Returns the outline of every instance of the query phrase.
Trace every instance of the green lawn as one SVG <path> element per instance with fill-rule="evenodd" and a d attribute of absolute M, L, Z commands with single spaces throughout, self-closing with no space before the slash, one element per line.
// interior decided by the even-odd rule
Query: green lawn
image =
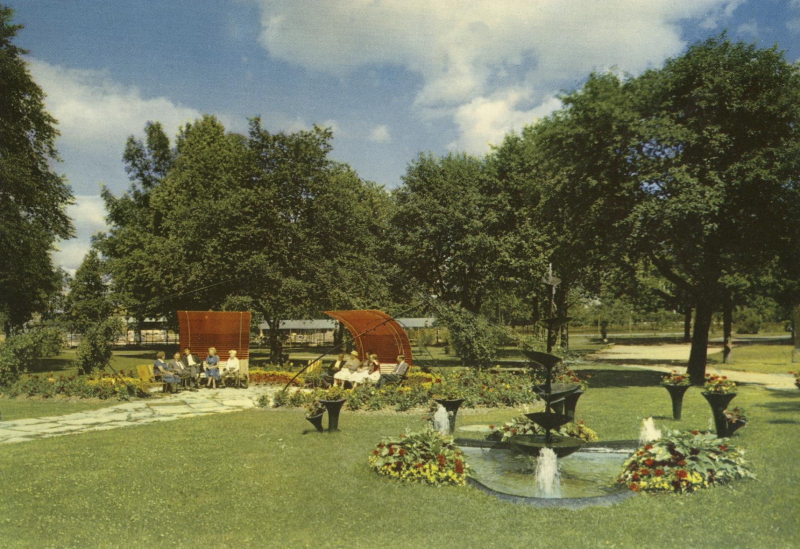
<path fill-rule="evenodd" d="M 31 399 L 16 399 L 0 398 L 0 413 L 3 421 L 50 416 L 57 416 L 93 410 L 118 404 L 118 401 L 113 401 L 66 399 L 45 400 Z"/>
<path fill-rule="evenodd" d="M 722 363 L 722 351 L 709 355 L 709 365 L 725 369 L 766 373 L 786 373 L 790 370 L 800 370 L 800 354 L 795 355 L 796 362 L 792 364 L 793 350 L 793 345 L 787 344 L 748 344 L 734 347 L 727 363 Z"/>
<path fill-rule="evenodd" d="M 543 509 L 504 503 L 471 488 L 436 488 L 400 485 L 371 473 L 365 460 L 381 436 L 421 427 L 423 413 L 342 413 L 339 434 L 311 434 L 300 410 L 256 410 L 0 446 L 0 538 L 4 547 L 551 547 L 795 547 L 800 536 L 800 473 L 795 456 L 800 438 L 800 393 L 744 387 L 733 403 L 747 408 L 751 422 L 736 439 L 745 449 L 759 479 L 683 497 L 641 495 L 610 507 L 579 510 Z M 642 417 L 653 415 L 660 428 L 707 429 L 711 411 L 696 388 L 686 393 L 683 422 L 671 421 L 669 397 L 664 389 L 653 385 L 659 374 L 596 369 L 591 388 L 580 400 L 577 413 L 606 440 L 637 438 Z M 459 424 L 501 422 L 517 412 L 504 409 L 460 412 Z"/>

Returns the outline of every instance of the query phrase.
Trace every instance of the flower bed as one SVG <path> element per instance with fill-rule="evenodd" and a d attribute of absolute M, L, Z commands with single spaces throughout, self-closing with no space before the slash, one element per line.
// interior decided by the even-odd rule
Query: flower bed
<path fill-rule="evenodd" d="M 525 416 L 519 416 L 505 423 L 501 426 L 490 425 L 491 432 L 487 436 L 488 440 L 506 441 L 514 436 L 521 435 L 544 435 L 546 430 L 538 426 Z M 583 420 L 579 420 L 578 422 L 570 423 L 560 428 L 555 434 L 568 437 L 580 439 L 585 442 L 593 442 L 599 440 L 596 432 L 587 426 Z"/>
<path fill-rule="evenodd" d="M 370 467 L 380 474 L 405 482 L 417 482 L 433 485 L 465 485 L 469 468 L 461 451 L 455 447 L 451 438 L 443 436 L 432 428 L 428 427 L 422 431 L 401 435 L 395 438 L 385 438 L 376 447 L 368 459 Z"/>
<path fill-rule="evenodd" d="M 84 398 L 98 398 L 103 399 L 116 398 L 122 400 L 127 400 L 132 392 L 137 396 L 147 396 L 149 384 L 135 377 L 133 372 L 126 372 L 122 369 L 119 373 L 121 377 L 104 374 L 62 376 L 52 376 L 48 377 L 33 375 L 24 377 L 5 389 L 3 393 L 6 397 L 15 397 L 22 396 L 48 398 L 58 396 Z"/>
<path fill-rule="evenodd" d="M 630 490 L 639 491 L 688 493 L 717 484 L 724 484 L 740 478 L 754 478 L 743 457 L 745 451 L 725 444 L 713 433 L 668 431 L 665 436 L 639 449 L 623 465 L 623 470 L 617 481 L 626 484 Z"/>
<path fill-rule="evenodd" d="M 296 374 L 288 371 L 267 370 L 258 368 L 249 370 L 250 384 L 260 384 L 285 385 L 291 381 Z M 306 381 L 302 373 L 292 382 L 292 386 L 304 386 Z"/>

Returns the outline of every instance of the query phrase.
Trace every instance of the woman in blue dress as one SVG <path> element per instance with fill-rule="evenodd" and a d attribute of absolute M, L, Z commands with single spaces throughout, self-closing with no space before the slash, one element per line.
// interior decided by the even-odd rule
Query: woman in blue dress
<path fill-rule="evenodd" d="M 156 354 L 158 355 L 154 364 L 154 373 L 162 376 L 163 382 L 168 384 L 169 390 L 171 392 L 177 392 L 177 388 L 180 381 L 180 377 L 169 370 L 165 361 L 164 362 L 165 354 L 162 350 Z"/>
<path fill-rule="evenodd" d="M 220 371 L 218 366 L 219 364 L 219 358 L 217 355 L 217 350 L 212 346 L 208 351 L 208 355 L 204 362 L 204 366 L 208 381 L 207 382 L 207 386 L 212 386 L 216 389 L 217 382 L 221 381 Z"/>

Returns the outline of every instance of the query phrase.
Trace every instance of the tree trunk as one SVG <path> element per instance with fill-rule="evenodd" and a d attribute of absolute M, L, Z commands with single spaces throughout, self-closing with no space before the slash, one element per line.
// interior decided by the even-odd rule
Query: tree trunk
<path fill-rule="evenodd" d="M 690 342 L 692 338 L 691 333 L 692 318 L 693 308 L 691 305 L 686 305 L 684 313 L 684 342 Z"/>
<path fill-rule="evenodd" d="M 687 370 L 693 385 L 702 385 L 705 380 L 705 375 L 707 360 L 707 350 L 709 335 L 713 312 L 712 301 L 707 292 L 697 292 L 701 295 L 696 303 L 694 329 L 693 333 L 691 351 Z"/>
<path fill-rule="evenodd" d="M 608 328 L 609 322 L 606 320 L 600 320 L 599 322 L 601 338 L 605 342 L 608 338 Z"/>
<path fill-rule="evenodd" d="M 723 300 L 723 363 L 727 363 L 731 352 L 732 338 L 732 321 L 733 301 L 730 293 L 726 291 Z"/>

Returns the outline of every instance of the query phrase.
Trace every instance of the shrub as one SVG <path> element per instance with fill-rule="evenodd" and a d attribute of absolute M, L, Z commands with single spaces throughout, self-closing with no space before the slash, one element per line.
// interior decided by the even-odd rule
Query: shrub
<path fill-rule="evenodd" d="M 116 318 L 110 318 L 89 328 L 84 334 L 76 352 L 76 361 L 80 372 L 88 374 L 95 370 L 103 370 L 110 364 L 112 353 L 112 341 L 122 332 L 122 322 Z"/>
<path fill-rule="evenodd" d="M 31 397 L 52 398 L 56 396 L 61 396 L 75 398 L 91 398 L 127 400 L 132 394 L 143 397 L 148 395 L 149 384 L 133 376 L 133 371 L 126 375 L 124 371 L 120 371 L 120 376 L 113 376 L 105 374 L 64 376 L 42 376 L 36 375 L 26 376 L 7 388 L 3 393 L 9 397 L 27 396 Z"/>
<path fill-rule="evenodd" d="M 453 443 L 452 438 L 445 437 L 430 427 L 422 431 L 385 439 L 380 442 L 369 457 L 370 467 L 380 474 L 405 482 L 417 482 L 433 485 L 465 485 L 469 468 L 462 453 Z"/>
<path fill-rule="evenodd" d="M 64 343 L 64 335 L 62 331 L 56 328 L 40 328 L 9 338 L 0 348 L 0 387 L 11 385 L 18 380 L 21 374 L 25 372 L 32 362 L 44 357 L 58 355 Z"/>
<path fill-rule="evenodd" d="M 714 433 L 668 431 L 665 436 L 638 449 L 623 465 L 623 470 L 618 479 L 618 483 L 624 483 L 633 491 L 643 491 L 688 493 L 717 484 L 725 484 L 737 479 L 746 478 L 754 478 L 743 457 L 744 452 L 740 449 L 729 446 L 724 439 L 719 439 Z"/>

